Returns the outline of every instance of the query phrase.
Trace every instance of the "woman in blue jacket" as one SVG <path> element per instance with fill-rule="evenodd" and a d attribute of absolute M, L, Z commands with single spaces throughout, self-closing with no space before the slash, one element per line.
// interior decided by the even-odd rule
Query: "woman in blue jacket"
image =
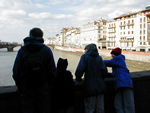
<path fill-rule="evenodd" d="M 82 55 L 78 65 L 75 73 L 76 77 L 76 81 L 80 81 L 82 80 L 82 76 L 84 76 L 83 88 L 84 92 L 84 97 L 85 95 L 84 101 L 85 109 L 85 113 L 94 113 L 94 111 L 96 111 L 95 113 L 104 113 L 104 82 L 103 77 L 106 71 L 106 68 L 102 59 L 101 56 L 99 56 L 97 48 L 95 44 L 90 44 L 85 47 L 85 54 Z"/>
<path fill-rule="evenodd" d="M 114 105 L 117 113 L 135 113 L 134 107 L 134 103 L 133 88 L 132 80 L 128 69 L 125 62 L 125 56 L 121 54 L 121 50 L 120 48 L 116 48 L 111 51 L 112 59 L 110 60 L 106 60 L 104 61 L 107 67 L 112 67 L 112 76 L 114 77 L 116 92 L 115 96 L 115 100 Z"/>

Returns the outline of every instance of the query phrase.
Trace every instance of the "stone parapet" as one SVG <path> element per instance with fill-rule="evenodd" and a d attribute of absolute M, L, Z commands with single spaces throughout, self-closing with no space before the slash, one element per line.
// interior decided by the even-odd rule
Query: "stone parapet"
<path fill-rule="evenodd" d="M 144 71 L 142 72 L 136 72 L 131 74 L 133 79 L 134 87 L 135 105 L 135 107 L 136 113 L 150 113 L 150 108 L 149 110 L 150 102 L 150 71 Z M 5 87 L 0 87 L 0 104 L 1 108 L 0 113 L 20 113 L 19 111 L 20 107 L 19 104 L 19 100 L 17 92 L 16 93 L 17 89 L 16 86 L 9 86 Z M 105 80 L 106 85 L 105 100 L 104 98 L 105 108 L 105 113 L 115 113 L 113 105 L 114 91 L 113 85 L 113 81 L 111 78 Z M 71 113 L 83 113 L 84 109 L 83 108 L 83 98 L 81 94 L 81 89 L 80 88 L 76 88 L 75 91 L 75 108 L 73 112 Z M 59 109 L 58 107 L 57 109 Z"/>

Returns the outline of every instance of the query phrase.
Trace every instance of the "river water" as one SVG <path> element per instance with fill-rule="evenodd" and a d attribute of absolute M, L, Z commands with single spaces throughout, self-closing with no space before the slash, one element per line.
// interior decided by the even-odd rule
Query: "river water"
<path fill-rule="evenodd" d="M 14 82 L 12 78 L 12 70 L 15 58 L 16 58 L 17 52 L 17 50 L 20 48 L 16 48 L 15 47 L 14 52 L 7 52 L 7 49 L 0 49 L 0 86 L 5 86 L 14 85 Z M 68 62 L 69 64 L 67 69 L 71 71 L 74 75 L 75 69 L 76 68 L 80 58 L 80 55 L 75 53 L 69 54 L 71 53 L 65 52 L 60 51 L 52 50 L 53 51 L 55 63 L 57 64 L 57 62 L 60 56 L 62 58 L 67 58 L 68 60 Z"/>
<path fill-rule="evenodd" d="M 17 55 L 17 50 L 20 48 L 16 48 L 15 47 L 14 52 L 7 52 L 7 49 L 0 49 L 0 86 L 5 86 L 14 85 L 14 82 L 12 78 L 12 69 L 16 55 Z M 67 58 L 69 64 L 67 69 L 71 71 L 74 76 L 75 70 L 76 68 L 80 59 L 81 53 L 77 53 L 65 52 L 56 50 L 52 50 L 54 55 L 55 62 L 57 65 L 57 62 L 60 56 L 62 58 Z M 150 70 L 150 63 L 136 61 L 126 60 L 127 64 L 128 67 L 131 72 L 141 71 Z M 104 60 L 105 59 L 111 59 L 108 57 L 102 56 Z M 110 67 L 109 70 L 110 71 L 111 71 Z"/>

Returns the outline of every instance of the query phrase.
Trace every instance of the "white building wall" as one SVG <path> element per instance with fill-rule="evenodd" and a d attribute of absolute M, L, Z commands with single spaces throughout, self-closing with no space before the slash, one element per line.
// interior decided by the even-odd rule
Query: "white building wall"
<path fill-rule="evenodd" d="M 133 20 L 135 21 L 134 28 L 134 47 L 137 48 L 140 44 L 140 20 L 141 16 L 137 14 L 137 17 Z"/>
<path fill-rule="evenodd" d="M 146 51 L 147 51 L 150 45 L 148 44 L 150 44 L 147 39 L 148 39 L 148 30 L 147 25 L 148 27 L 147 16 L 142 12 L 138 12 L 140 13 L 135 14 L 125 17 L 120 17 L 111 22 L 108 22 L 107 25 L 107 39 L 106 37 L 107 45 L 106 49 L 113 49 L 115 45 L 115 47 L 119 47 L 123 49 L 127 49 L 140 51 L 141 48 L 146 49 Z M 114 24 L 116 25 L 116 32 L 114 33 L 110 33 L 108 32 L 113 32 L 114 29 L 109 28 L 109 25 L 111 25 Z M 112 36 L 116 36 L 116 38 L 109 38 L 110 37 L 114 37 Z M 115 44 L 113 44 L 112 44 L 114 40 L 115 39 Z M 120 25 L 124 26 L 124 27 L 122 27 L 122 30 Z M 142 18 L 142 22 L 141 20 Z M 125 27 L 125 29 L 123 28 Z"/>
<path fill-rule="evenodd" d="M 140 11 L 136 13 L 132 14 L 123 15 L 122 17 L 118 17 L 113 20 L 115 21 L 109 22 L 106 25 L 106 48 L 108 49 L 112 49 L 116 47 L 119 47 L 123 49 L 134 50 L 141 51 L 139 50 L 143 48 L 147 51 L 150 47 L 150 42 L 148 39 L 148 32 L 150 29 L 150 27 L 148 30 L 148 24 L 150 24 L 150 23 L 147 22 L 147 17 L 145 13 L 145 9 L 144 11 Z M 76 29 L 69 28 L 65 28 L 65 35 L 64 33 L 65 44 L 69 46 L 69 45 L 79 47 L 83 47 L 88 44 L 91 43 L 95 43 L 98 47 L 98 43 L 99 45 L 103 45 L 99 43 L 102 43 L 101 39 L 105 34 L 104 35 L 105 27 L 102 21 L 93 21 L 95 22 L 88 23 L 80 27 L 80 33 L 75 33 Z M 60 34 L 60 36 L 56 37 L 56 40 L 57 44 L 62 44 L 62 42 L 63 34 Z M 110 24 L 115 25 L 115 27 L 109 28 L 109 25 L 112 25 Z M 125 30 L 123 26 L 121 29 L 121 23 L 125 26 Z M 150 10 L 149 12 L 149 19 L 150 17 Z M 141 21 L 142 18 L 142 23 Z M 130 25 L 129 23 L 130 21 Z"/>
<path fill-rule="evenodd" d="M 65 36 L 65 46 L 71 47 L 78 47 L 82 44 L 80 44 L 81 41 L 79 37 L 80 37 L 80 36 L 79 32 L 78 34 L 79 30 L 78 28 L 72 28 L 66 32 L 64 38 Z M 77 46 L 77 45 L 78 45 L 79 46 Z"/>
<path fill-rule="evenodd" d="M 106 41 L 106 48 L 109 49 L 113 49 L 116 45 L 116 39 L 119 37 L 116 37 L 116 29 L 117 31 L 116 26 L 116 22 L 112 21 L 114 22 L 109 22 L 106 24 L 107 28 L 107 34 L 106 38 L 107 36 Z"/>
<path fill-rule="evenodd" d="M 56 42 L 55 40 L 56 45 L 62 46 L 60 45 L 62 45 L 62 33 L 60 33 L 60 34 L 56 36 Z"/>
<path fill-rule="evenodd" d="M 81 37 L 82 45 L 84 46 L 91 43 L 95 43 L 97 46 L 98 36 L 98 28 L 95 24 L 94 26 L 94 22 L 90 23 L 89 23 L 85 25 L 84 25 L 80 28 L 81 32 Z"/>
<path fill-rule="evenodd" d="M 120 36 L 121 38 L 120 31 L 121 31 L 120 28 L 120 21 L 118 21 L 114 23 L 116 26 L 116 30 L 115 37 L 116 37 L 114 41 L 115 41 L 115 47 L 121 47 L 120 42 Z"/>

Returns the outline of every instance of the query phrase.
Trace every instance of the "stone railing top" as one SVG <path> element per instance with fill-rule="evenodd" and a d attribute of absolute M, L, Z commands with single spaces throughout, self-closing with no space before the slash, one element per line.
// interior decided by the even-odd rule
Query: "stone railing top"
<path fill-rule="evenodd" d="M 16 92 L 17 88 L 16 86 L 0 86 L 0 94 L 4 94 L 9 93 Z"/>
<path fill-rule="evenodd" d="M 132 72 L 131 75 L 133 79 L 139 78 L 138 79 L 146 77 L 149 77 L 150 79 L 150 70 L 146 71 L 138 72 Z M 16 86 L 0 86 L 0 94 L 3 94 L 16 92 L 17 88 Z M 109 81 L 113 80 L 111 79 L 113 78 L 107 78 L 104 80 Z"/>

